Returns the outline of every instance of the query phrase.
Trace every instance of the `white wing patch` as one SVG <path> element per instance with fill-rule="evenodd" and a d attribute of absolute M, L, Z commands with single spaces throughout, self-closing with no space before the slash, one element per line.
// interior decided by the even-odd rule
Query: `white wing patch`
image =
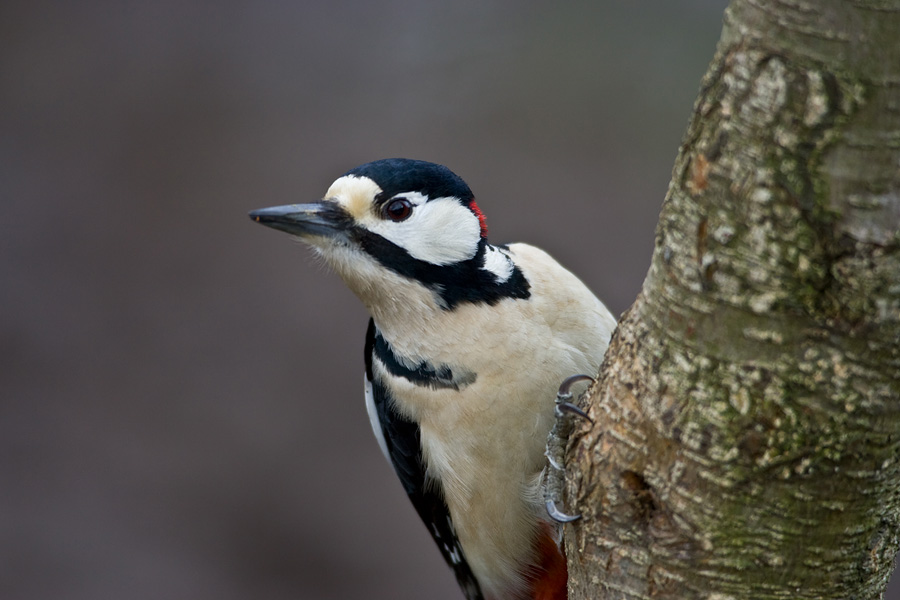
<path fill-rule="evenodd" d="M 507 281 L 512 274 L 514 269 L 513 262 L 505 252 L 491 245 L 487 245 L 483 266 L 481 268 L 493 274 L 498 284 Z"/>
<path fill-rule="evenodd" d="M 375 405 L 374 398 L 374 390 L 371 382 L 364 375 L 365 385 L 365 399 L 366 409 L 370 420 L 370 424 L 372 428 L 379 446 L 386 459 L 391 463 L 390 457 Z"/>

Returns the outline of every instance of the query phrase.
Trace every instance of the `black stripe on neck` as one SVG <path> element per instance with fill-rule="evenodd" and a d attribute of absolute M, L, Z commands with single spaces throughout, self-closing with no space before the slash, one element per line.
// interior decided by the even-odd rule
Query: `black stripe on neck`
<path fill-rule="evenodd" d="M 417 281 L 431 290 L 437 297 L 441 306 L 448 311 L 463 303 L 485 303 L 491 306 L 504 299 L 526 299 L 530 297 L 530 285 L 521 270 L 514 265 L 512 274 L 504 281 L 498 283 L 493 273 L 482 268 L 487 245 L 486 239 L 481 239 L 475 256 L 467 261 L 441 266 L 414 258 L 404 249 L 381 236 L 359 227 L 354 227 L 351 234 L 363 250 L 385 267 L 401 275 Z"/>

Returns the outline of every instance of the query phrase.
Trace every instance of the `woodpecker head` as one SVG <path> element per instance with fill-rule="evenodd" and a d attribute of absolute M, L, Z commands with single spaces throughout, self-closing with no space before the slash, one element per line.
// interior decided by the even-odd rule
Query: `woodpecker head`
<path fill-rule="evenodd" d="M 504 297 L 528 297 L 528 285 L 504 249 L 488 245 L 486 222 L 467 184 L 446 167 L 424 161 L 395 158 L 366 163 L 337 178 L 320 202 L 272 207 L 251 212 L 250 217 L 257 222 L 293 235 L 312 246 L 344 279 L 352 290 L 369 305 L 379 295 L 392 295 L 389 289 L 400 281 L 422 287 L 434 295 L 435 302 L 442 308 L 451 309 L 460 302 L 495 302 Z"/>

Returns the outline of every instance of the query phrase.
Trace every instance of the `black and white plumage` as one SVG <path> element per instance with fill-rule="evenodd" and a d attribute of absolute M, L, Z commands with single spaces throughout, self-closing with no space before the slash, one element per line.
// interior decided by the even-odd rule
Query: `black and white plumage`
<path fill-rule="evenodd" d="M 485 220 L 467 184 L 445 167 L 423 161 L 388 159 L 362 165 L 337 179 L 319 203 L 275 207 L 250 213 L 257 222 L 288 232 L 309 243 L 339 274 L 372 314 L 365 343 L 366 403 L 378 441 L 469 600 L 520 598 L 565 598 L 563 561 L 562 595 L 542 595 L 538 590 L 546 558 L 541 539 L 549 530 L 537 482 L 544 464 L 543 448 L 554 419 L 554 394 L 561 381 L 572 373 L 596 373 L 616 322 L 609 312 L 579 280 L 542 251 L 526 244 L 489 245 Z"/>

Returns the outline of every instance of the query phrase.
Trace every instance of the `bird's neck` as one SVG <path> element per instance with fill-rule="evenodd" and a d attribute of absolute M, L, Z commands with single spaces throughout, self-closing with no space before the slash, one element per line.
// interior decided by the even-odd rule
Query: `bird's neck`
<path fill-rule="evenodd" d="M 423 264 L 420 270 L 412 272 L 396 272 L 372 258 L 361 262 L 357 256 L 350 260 L 341 260 L 339 253 L 326 256 L 349 287 L 363 302 L 385 339 L 397 350 L 412 359 L 426 356 L 428 351 L 442 354 L 441 349 L 427 346 L 456 335 L 470 334 L 478 318 L 487 318 L 492 312 L 477 310 L 485 305 L 494 305 L 505 298 L 522 299 L 529 296 L 529 285 L 505 248 L 492 246 L 483 240 L 478 253 L 470 261 L 442 266 Z"/>

